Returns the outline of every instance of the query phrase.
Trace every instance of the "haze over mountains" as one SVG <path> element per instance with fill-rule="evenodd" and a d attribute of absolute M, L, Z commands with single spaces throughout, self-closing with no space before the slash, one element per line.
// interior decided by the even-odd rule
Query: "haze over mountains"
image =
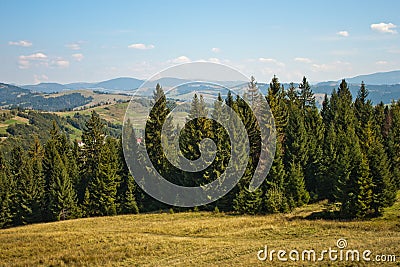
<path fill-rule="evenodd" d="M 20 105 L 28 107 L 51 110 L 61 110 L 74 108 L 89 102 L 91 100 L 84 97 L 78 92 L 68 96 L 64 96 L 51 99 L 52 103 L 45 103 L 46 99 L 42 95 L 56 92 L 67 93 L 79 89 L 94 90 L 107 93 L 119 93 L 128 94 L 132 93 L 144 83 L 144 80 L 126 77 L 122 77 L 95 83 L 82 82 L 65 84 L 55 83 L 43 83 L 32 85 L 15 86 L 13 85 L 1 84 L 0 89 L 0 106 L 5 107 L 12 105 Z M 396 71 L 383 72 L 364 75 L 348 78 L 346 80 L 353 95 L 355 97 L 362 81 L 366 84 L 369 91 L 369 98 L 375 104 L 381 102 L 388 104 L 393 100 L 400 99 L 400 70 Z M 170 92 L 166 97 L 178 99 L 191 99 L 194 90 L 205 96 L 215 96 L 219 93 L 224 96 L 228 93 L 226 89 L 214 85 L 194 84 L 188 80 L 177 78 L 165 77 L 157 80 L 146 83 L 146 89 L 144 90 L 144 96 L 151 96 L 157 83 L 159 83 L 166 89 L 177 85 L 181 85 Z M 331 94 L 333 89 L 337 89 L 340 82 L 340 81 L 332 81 L 320 82 L 312 85 L 312 89 L 316 96 L 318 106 L 320 106 L 324 95 Z M 246 88 L 247 81 L 219 81 L 214 82 L 235 90 L 240 88 L 239 93 Z M 261 92 L 266 95 L 269 86 L 269 82 L 259 82 L 258 85 Z M 284 88 L 288 88 L 289 84 L 283 82 Z M 64 108 L 62 104 L 64 100 L 68 105 Z"/>

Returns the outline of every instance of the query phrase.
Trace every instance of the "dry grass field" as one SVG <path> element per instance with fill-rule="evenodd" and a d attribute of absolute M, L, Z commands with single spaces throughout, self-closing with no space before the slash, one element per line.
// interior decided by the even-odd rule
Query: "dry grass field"
<path fill-rule="evenodd" d="M 0 266 L 311 266 L 400 266 L 400 199 L 396 205 L 387 210 L 384 217 L 366 221 L 356 221 L 310 220 L 305 217 L 323 208 L 323 204 L 313 204 L 298 209 L 291 213 L 265 216 L 242 216 L 219 213 L 198 212 L 146 214 L 83 219 L 33 225 L 0 230 Z M 372 251 L 371 259 L 377 255 L 396 255 L 398 261 L 394 263 L 361 262 L 329 261 L 327 255 L 324 262 L 302 261 L 279 262 L 275 254 L 274 261 L 259 261 L 256 253 L 267 245 L 269 250 L 283 249 L 289 251 L 293 249 L 300 251 L 314 249 L 317 253 L 317 259 L 323 249 L 337 249 L 336 242 L 340 237 L 348 241 L 347 249 L 356 249 L 362 252 L 367 249 Z"/>

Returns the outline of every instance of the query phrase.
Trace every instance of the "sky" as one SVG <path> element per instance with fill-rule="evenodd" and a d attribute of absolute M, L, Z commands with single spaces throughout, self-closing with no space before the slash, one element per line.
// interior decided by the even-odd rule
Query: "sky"
<path fill-rule="evenodd" d="M 254 75 L 259 82 L 269 82 L 275 73 L 282 82 L 300 82 L 303 75 L 312 82 L 334 80 L 363 74 L 400 69 L 400 1 L 222 1 L 89 1 L 34 1 L 0 0 L 1 17 L 0 30 L 0 82 L 16 84 L 34 84 L 42 82 L 96 82 L 118 77 L 131 77 L 145 79 L 170 66 L 192 61 L 209 61 L 228 65 L 239 70 L 247 76 Z"/>

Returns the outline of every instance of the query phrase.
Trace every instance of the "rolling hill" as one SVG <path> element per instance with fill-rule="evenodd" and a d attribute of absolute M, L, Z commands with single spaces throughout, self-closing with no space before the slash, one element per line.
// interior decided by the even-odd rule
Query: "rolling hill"
<path fill-rule="evenodd" d="M 361 75 L 350 78 L 345 78 L 348 83 L 356 84 L 360 84 L 363 80 L 365 84 L 372 85 L 385 85 L 400 84 L 400 70 L 395 70 L 397 71 L 381 72 L 364 75 Z"/>
<path fill-rule="evenodd" d="M 0 265 L 11 266 L 221 266 L 361 266 L 365 264 L 383 266 L 374 260 L 370 262 L 362 261 L 329 261 L 326 254 L 323 262 L 303 261 L 279 261 L 274 253 L 273 261 L 260 261 L 257 257 L 258 251 L 268 246 L 269 251 L 283 249 L 288 251 L 295 249 L 300 251 L 314 249 L 319 257 L 321 250 L 332 248 L 337 250 L 337 239 L 344 238 L 347 242 L 347 249 L 363 251 L 372 250 L 371 259 L 377 255 L 400 255 L 400 226 L 398 222 L 400 215 L 400 204 L 399 199 L 393 208 L 387 209 L 383 218 L 365 221 L 344 221 L 311 219 L 311 215 L 319 212 L 325 208 L 324 203 L 313 204 L 298 208 L 291 213 L 262 216 L 247 216 L 221 213 L 197 212 L 145 214 L 90 218 L 31 225 L 0 230 Z M 396 266 L 396 263 L 385 262 L 385 266 Z"/>
<path fill-rule="evenodd" d="M 354 98 L 363 80 L 370 92 L 370 99 L 376 104 L 382 101 L 387 105 L 394 99 L 396 100 L 400 98 L 400 70 L 395 71 L 375 73 L 346 78 Z M 137 88 L 143 84 L 144 80 L 126 77 L 122 77 L 95 83 L 87 83 L 83 82 L 66 84 L 50 83 L 42 83 L 35 85 L 25 85 L 20 88 L 31 90 L 35 92 L 65 92 L 69 90 L 85 89 L 94 90 L 98 90 L 111 93 L 119 93 L 123 92 L 132 94 Z M 169 97 L 180 99 L 185 99 L 189 97 L 188 93 L 193 91 L 193 86 L 185 84 L 191 80 L 169 77 L 164 77 L 157 80 L 146 82 L 147 88 L 145 88 L 144 93 L 147 96 L 151 96 L 156 84 L 160 83 L 166 90 L 178 84 L 183 84 L 172 93 Z M 317 99 L 322 99 L 324 94 L 330 94 L 335 87 L 337 90 L 340 80 L 338 81 L 330 81 L 320 82 L 312 85 L 313 90 L 317 95 Z M 232 88 L 243 87 L 247 81 L 218 81 L 215 83 Z M 221 91 L 224 97 L 224 93 L 220 90 L 209 90 L 211 86 L 204 86 L 196 89 L 200 92 L 207 90 L 206 96 L 208 94 L 215 96 Z M 266 94 L 270 82 L 258 82 L 261 93 Z M 284 83 L 286 89 L 290 84 Z"/>

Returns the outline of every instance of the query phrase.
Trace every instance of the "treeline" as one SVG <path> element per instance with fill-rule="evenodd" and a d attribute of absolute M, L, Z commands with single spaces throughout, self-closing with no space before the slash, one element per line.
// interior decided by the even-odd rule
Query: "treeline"
<path fill-rule="evenodd" d="M 86 97 L 79 93 L 75 93 L 52 97 L 46 97 L 39 93 L 34 93 L 27 89 L 25 89 L 15 86 L 7 84 L 0 83 L 0 92 L 1 106 L 6 107 L 13 109 L 19 108 L 24 109 L 42 110 L 49 111 L 68 111 L 72 110 L 77 107 L 87 105 L 85 104 L 90 103 L 93 98 L 91 97 Z"/>
<path fill-rule="evenodd" d="M 77 141 L 70 142 L 65 132 L 61 131 L 55 120 L 49 133 L 50 137 L 43 147 L 37 137 L 29 150 L 23 149 L 21 145 L 16 144 L 12 149 L 7 160 L 1 154 L 0 161 L 0 227 L 6 227 L 31 223 L 52 221 L 91 216 L 98 216 L 131 213 L 137 213 L 138 210 L 134 195 L 134 181 L 127 169 L 122 152 L 122 147 L 120 139 L 106 135 L 105 125 L 97 114 L 93 112 L 91 118 L 86 122 L 82 137 L 83 145 L 79 145 Z"/>
<path fill-rule="evenodd" d="M 252 193 L 248 189 L 259 159 L 261 146 L 260 129 L 251 107 L 247 105 L 243 98 L 250 99 L 253 106 L 257 106 L 257 100 L 264 96 L 258 93 L 254 77 L 250 83 L 248 92 L 242 97 L 234 97 L 229 93 L 223 103 L 232 108 L 240 117 L 246 128 L 250 144 L 250 158 L 243 176 L 238 185 L 221 199 L 200 209 L 214 209 L 251 214 L 260 214 L 286 212 L 310 202 L 328 199 L 332 206 L 332 211 L 324 215 L 339 218 L 363 218 L 380 216 L 384 208 L 390 206 L 394 203 L 397 191 L 400 187 L 400 100 L 386 107 L 382 102 L 374 107 L 368 97 L 368 90 L 362 83 L 354 103 L 346 81 L 342 81 L 338 89 L 334 89 L 330 98 L 326 96 L 321 111 L 316 107 L 315 97 L 308 82 L 305 77 L 297 88 L 292 83 L 287 90 L 280 84 L 278 78 L 274 77 L 270 84 L 266 98 L 274 116 L 277 135 L 276 154 L 270 171 L 261 187 Z M 161 175 L 173 183 L 188 186 L 204 185 L 216 179 L 225 172 L 230 158 L 231 142 L 222 126 L 214 121 L 201 117 L 207 115 L 207 108 L 202 96 L 194 95 L 188 121 L 183 129 L 174 129 L 162 88 L 158 85 L 154 97 L 154 106 L 147 122 L 145 140 L 147 152 L 154 166 Z M 179 132 L 179 147 L 186 158 L 193 160 L 200 158 L 199 142 L 205 138 L 210 138 L 215 142 L 217 149 L 215 159 L 209 167 L 199 173 L 183 172 L 169 163 L 162 148 L 173 140 Z M 221 112 L 221 95 L 212 110 L 212 118 L 221 118 L 232 122 L 228 115 Z M 145 206 L 153 209 L 162 208 L 162 204 L 152 201 Z M 168 142 L 162 140 L 160 129 L 164 126 Z M 141 158 L 143 148 L 139 145 L 137 158 Z M 139 179 L 145 179 L 146 174 L 139 173 Z M 236 137 L 235 143 L 241 143 L 240 137 Z"/>
<path fill-rule="evenodd" d="M 368 99 L 368 92 L 363 83 L 354 102 L 345 81 L 325 99 L 321 110 L 317 109 L 312 91 L 305 77 L 297 89 L 293 84 L 286 90 L 280 84 L 278 78 L 273 77 L 266 98 L 274 115 L 277 134 L 276 152 L 271 169 L 261 187 L 252 193 L 248 189 L 261 151 L 260 128 L 253 109 L 243 100 L 250 97 L 255 105 L 262 95 L 257 92 L 255 79 L 250 80 L 248 93 L 241 97 L 234 97 L 230 92 L 224 101 L 220 95 L 212 110 L 212 118 L 229 119 L 222 106 L 229 106 L 238 114 L 246 128 L 250 143 L 249 160 L 242 179 L 228 194 L 215 202 L 195 209 L 230 211 L 249 214 L 261 214 L 287 212 L 306 203 L 327 199 L 340 208 L 331 215 L 342 218 L 362 218 L 380 216 L 384 207 L 392 205 L 397 191 L 400 187 L 400 100 L 388 106 L 381 104 L 373 106 Z M 90 119 L 84 122 L 78 119 L 76 127 L 82 128 L 82 143 L 71 142 L 64 129 L 60 129 L 55 119 L 48 133 L 49 137 L 43 146 L 37 137 L 28 150 L 18 144 L 10 145 L 11 150 L 6 156 L 0 155 L 0 227 L 73 218 L 145 212 L 171 208 L 147 195 L 135 182 L 125 161 L 121 139 L 108 135 L 106 126 L 97 113 L 93 112 Z M 231 143 L 227 133 L 219 123 L 203 117 L 209 112 L 202 96 L 195 95 L 188 117 L 188 121 L 182 129 L 173 125 L 168 102 L 161 87 L 157 85 L 153 98 L 153 108 L 148 119 L 143 142 L 137 143 L 134 129 L 128 120 L 125 135 L 131 141 L 126 148 L 134 156 L 133 163 L 142 166 L 143 153 L 147 153 L 157 171 L 165 178 L 177 184 L 191 186 L 206 184 L 216 179 L 225 172 L 230 159 Z M 200 157 L 199 142 L 205 138 L 213 139 L 218 150 L 215 159 L 208 168 L 196 173 L 181 171 L 168 161 L 162 148 L 166 141 L 161 138 L 162 126 L 167 132 L 166 138 L 179 137 L 179 143 L 183 156 L 193 160 Z M 133 173 L 139 179 L 146 179 L 146 172 Z M 238 135 L 234 141 L 239 143 L 243 136 Z M 178 211 L 186 208 L 173 208 Z M 263 123 L 272 123 L 266 119 Z"/>
<path fill-rule="evenodd" d="M 4 110 L 0 117 L 3 117 L 11 119 L 16 116 L 27 119 L 27 123 L 23 123 L 17 122 L 8 126 L 2 136 L 7 138 L 0 143 L 0 151 L 4 153 L 8 154 L 15 144 L 21 145 L 23 149 L 28 150 L 34 138 L 37 137 L 42 145 L 50 138 L 50 132 L 53 126 L 54 121 L 63 133 L 64 132 L 69 138 L 74 139 L 73 137 L 79 135 L 79 133 L 85 129 L 85 125 L 91 116 L 77 112 L 72 115 L 65 116 L 65 117 L 52 113 L 37 111 L 17 109 L 11 110 Z M 116 137 L 120 136 L 122 129 L 122 125 L 112 123 L 102 119 L 102 123 L 106 124 L 105 131 L 106 135 Z"/>

